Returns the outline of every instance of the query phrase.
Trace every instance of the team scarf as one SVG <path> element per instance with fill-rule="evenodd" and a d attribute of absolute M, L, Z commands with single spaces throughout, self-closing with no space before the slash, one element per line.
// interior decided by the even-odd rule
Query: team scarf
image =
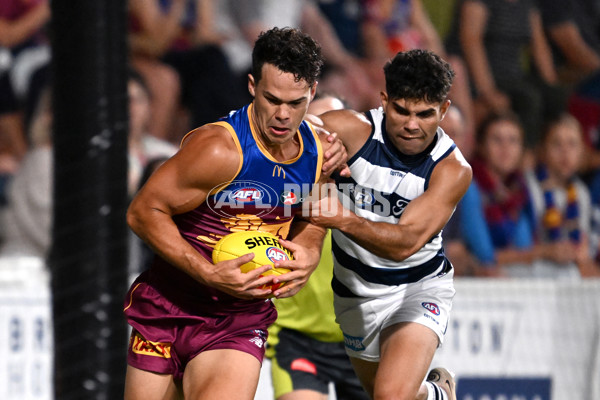
<path fill-rule="evenodd" d="M 494 176 L 489 170 L 484 160 L 480 158 L 476 158 L 471 162 L 474 178 L 480 191 L 484 213 L 495 246 L 499 248 L 503 248 L 511 244 L 514 237 L 514 231 L 516 228 L 517 222 L 529 199 L 528 193 L 523 175 L 520 171 L 516 171 L 508 175 L 505 179 L 501 180 Z"/>
<path fill-rule="evenodd" d="M 567 188 L 567 204 L 563 215 L 558 208 L 554 196 L 555 192 L 552 187 L 549 178 L 549 174 L 545 165 L 541 164 L 536 167 L 536 176 L 542 189 L 544 204 L 544 210 L 542 218 L 542 222 L 547 238 L 551 241 L 557 241 L 561 239 L 565 230 L 569 239 L 574 243 L 579 243 L 581 239 L 581 232 L 579 226 L 579 207 L 575 182 L 575 176 L 569 180 Z"/>

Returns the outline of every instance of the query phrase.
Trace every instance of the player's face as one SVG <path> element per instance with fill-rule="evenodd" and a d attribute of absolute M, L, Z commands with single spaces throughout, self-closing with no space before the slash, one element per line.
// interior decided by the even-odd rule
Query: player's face
<path fill-rule="evenodd" d="M 422 152 L 431 144 L 435 135 L 438 126 L 450 104 L 450 100 L 440 104 L 436 103 L 428 103 L 424 101 L 416 101 L 404 99 L 390 99 L 384 91 L 382 94 L 382 102 L 383 108 L 386 114 L 386 129 L 388 137 L 398 150 L 404 154 L 409 155 L 414 155 Z"/>
<path fill-rule="evenodd" d="M 264 64 L 262 68 L 262 77 L 257 83 L 253 76 L 249 75 L 249 91 L 254 98 L 253 121 L 258 129 L 258 133 L 266 148 L 280 146 L 290 142 L 295 135 L 301 122 L 304 118 L 311 100 L 315 93 L 316 85 L 310 86 L 304 80 L 296 81 L 293 74 L 284 72 L 270 64 Z"/>

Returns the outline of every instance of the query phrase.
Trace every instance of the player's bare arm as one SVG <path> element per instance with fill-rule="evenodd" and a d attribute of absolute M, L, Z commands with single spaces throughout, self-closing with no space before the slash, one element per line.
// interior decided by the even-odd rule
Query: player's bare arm
<path fill-rule="evenodd" d="M 286 285 L 277 290 L 273 294 L 279 298 L 289 297 L 297 293 L 307 282 L 310 276 L 317 267 L 320 260 L 323 242 L 326 233 L 326 229 L 317 226 L 302 218 L 295 217 L 288 240 L 280 240 L 281 244 L 293 253 L 294 259 L 275 263 L 275 267 L 289 268 L 291 272 L 275 278 L 275 281 L 286 281 Z"/>
<path fill-rule="evenodd" d="M 233 179 L 238 167 L 240 160 L 235 144 L 226 129 L 212 124 L 198 129 L 187 137 L 179 152 L 160 167 L 152 176 L 132 201 L 127 214 L 127 220 L 132 230 L 154 249 L 157 254 L 171 264 L 182 270 L 199 282 L 241 298 L 260 297 L 270 292 L 257 288 L 273 278 L 257 278 L 270 267 L 263 267 L 245 274 L 241 273 L 239 266 L 251 259 L 251 254 L 238 259 L 220 263 L 215 266 L 199 254 L 180 234 L 171 217 L 193 210 L 205 201 L 210 190 L 216 186 Z"/>
<path fill-rule="evenodd" d="M 340 230 L 360 245 L 378 256 L 392 260 L 401 261 L 411 256 L 421 248 L 435 235 L 441 230 L 451 216 L 456 205 L 468 188 L 471 181 L 472 173 L 471 168 L 458 151 L 454 151 L 448 158 L 440 162 L 433 171 L 428 188 L 422 195 L 410 202 L 403 212 L 397 224 L 369 221 L 344 208 L 339 201 L 335 190 L 330 190 L 329 195 L 311 206 L 311 221 L 319 225 Z M 334 209 L 334 213 L 329 212 Z"/>
<path fill-rule="evenodd" d="M 348 154 L 348 157 L 352 157 L 364 144 L 368 138 L 371 132 L 372 126 L 370 122 L 364 114 L 351 110 L 346 109 L 331 111 L 321 114 L 314 124 L 322 127 L 330 132 L 334 132 L 344 145 Z"/>
<path fill-rule="evenodd" d="M 321 179 L 326 180 L 333 172 L 337 171 L 341 176 L 348 177 L 350 176 L 350 171 L 346 163 L 348 158 L 348 154 L 344 143 L 339 137 L 337 132 L 327 130 L 323 126 L 323 121 L 318 117 L 308 113 L 305 118 L 307 121 L 311 122 L 317 133 L 324 151 L 324 157 L 322 169 Z"/>

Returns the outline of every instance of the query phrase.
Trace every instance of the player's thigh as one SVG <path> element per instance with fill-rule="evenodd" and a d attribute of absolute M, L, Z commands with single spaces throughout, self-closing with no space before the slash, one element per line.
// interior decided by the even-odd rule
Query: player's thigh
<path fill-rule="evenodd" d="M 127 370 L 125 384 L 125 391 L 124 400 L 177 400 L 182 398 L 178 389 L 171 375 L 161 374 L 142 370 L 131 366 L 127 366 Z"/>
<path fill-rule="evenodd" d="M 370 397 L 373 398 L 373 394 L 375 382 L 375 378 L 377 373 L 379 363 L 377 362 L 368 361 L 353 357 L 349 357 L 354 370 L 361 384 Z"/>
<path fill-rule="evenodd" d="M 400 398 L 414 398 L 428 370 L 439 342 L 437 334 L 422 324 L 410 322 L 404 322 L 389 326 L 382 331 L 380 344 L 381 350 L 381 357 L 375 381 L 377 394 L 383 395 L 393 393 Z"/>
<path fill-rule="evenodd" d="M 217 349 L 203 352 L 194 357 L 186 366 L 183 378 L 183 390 L 186 400 L 207 400 L 222 399 L 253 400 L 257 388 L 261 365 L 258 359 L 252 355 L 241 351 L 229 349 Z"/>

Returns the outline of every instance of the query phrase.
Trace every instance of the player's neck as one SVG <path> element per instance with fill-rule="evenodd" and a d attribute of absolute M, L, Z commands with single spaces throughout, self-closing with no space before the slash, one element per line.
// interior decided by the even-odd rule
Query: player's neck
<path fill-rule="evenodd" d="M 298 133 L 291 139 L 283 143 L 269 143 L 262 134 L 257 135 L 259 136 L 260 145 L 264 151 L 268 152 L 271 156 L 273 158 L 279 162 L 285 162 L 293 159 L 298 156 L 300 150 L 300 146 L 298 140 Z"/>

